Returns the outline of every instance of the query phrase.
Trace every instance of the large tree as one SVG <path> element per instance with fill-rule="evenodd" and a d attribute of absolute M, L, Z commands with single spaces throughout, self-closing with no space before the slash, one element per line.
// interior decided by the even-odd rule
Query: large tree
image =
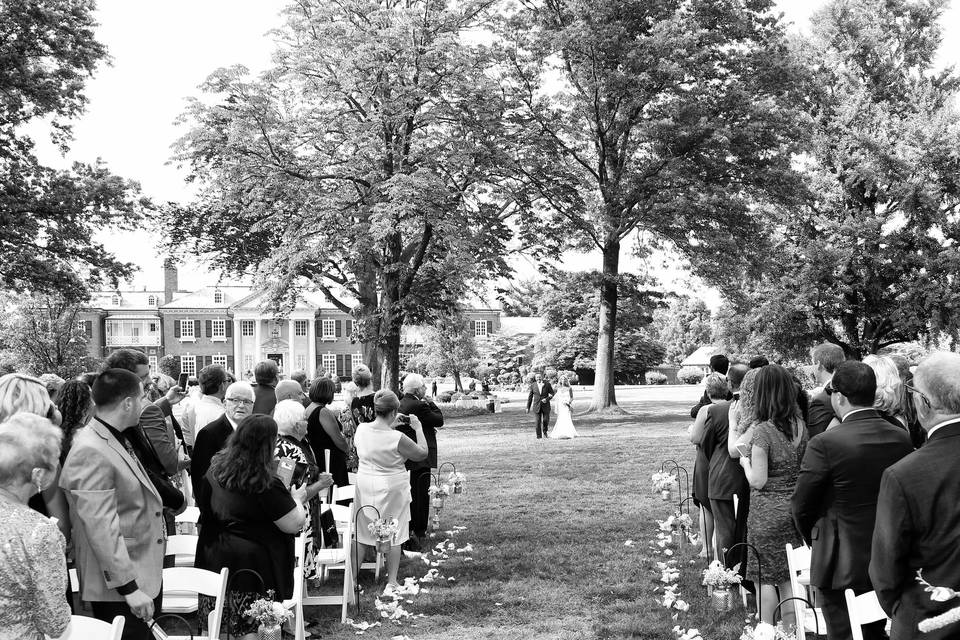
<path fill-rule="evenodd" d="M 842 346 L 850 357 L 860 357 L 892 344 L 946 334 L 955 340 L 960 334 L 960 161 L 960 118 L 957 113 L 958 79 L 951 70 L 937 71 L 934 61 L 943 36 L 939 22 L 947 3 L 939 0 L 836 0 L 814 15 L 812 38 L 799 43 L 798 50 L 814 73 L 804 105 L 809 113 L 811 140 L 799 162 L 810 184 L 809 198 L 802 206 L 780 212 L 771 259 L 761 278 L 731 298 L 736 310 L 769 333 L 770 344 L 782 352 L 803 353 L 814 341 L 827 340 Z"/>
<path fill-rule="evenodd" d="M 171 243 L 211 257 L 230 271 L 260 270 L 280 313 L 303 285 L 317 288 L 339 309 L 352 313 L 376 382 L 394 388 L 398 385 L 401 324 L 426 320 L 431 310 L 452 307 L 463 294 L 467 277 L 503 275 L 510 231 L 506 221 L 514 209 L 502 195 L 494 172 L 496 151 L 485 144 L 495 137 L 500 115 L 497 88 L 484 72 L 489 54 L 484 47 L 468 45 L 460 35 L 484 20 L 485 5 L 434 0 L 342 0 L 301 0 L 286 9 L 287 24 L 280 32 L 275 67 L 253 79 L 242 68 L 220 69 L 202 86 L 206 97 L 191 102 L 185 118 L 192 128 L 178 145 L 178 160 L 187 167 L 200 195 L 191 206 L 171 208 L 165 220 Z"/>
<path fill-rule="evenodd" d="M 665 361 L 674 364 L 678 364 L 698 348 L 710 345 L 712 340 L 711 312 L 703 300 L 686 296 L 678 296 L 671 301 L 669 306 L 657 310 L 654 315 L 652 328 L 658 340 L 665 350 Z"/>
<path fill-rule="evenodd" d="M 111 174 L 102 164 L 88 165 L 76 163 L 68 170 L 55 170 L 41 165 L 34 154 L 34 141 L 24 133 L 25 126 L 46 118 L 52 140 L 66 153 L 71 136 L 70 120 L 82 112 L 87 101 L 83 92 L 85 81 L 106 57 L 106 50 L 94 37 L 93 1 L 78 0 L 21 0 L 0 3 L 0 196 L 0 287 L 11 290 L 67 295 L 75 300 L 83 299 L 88 288 L 131 275 L 132 265 L 120 262 L 92 238 L 95 231 L 133 223 L 145 203 L 138 200 L 138 185 Z"/>
<path fill-rule="evenodd" d="M 591 410 L 617 410 L 613 384 L 621 244 L 639 231 L 648 240 L 666 243 L 688 258 L 703 277 L 714 283 L 727 275 L 720 258 L 736 253 L 739 241 L 758 235 L 751 204 L 773 192 L 792 191 L 789 155 L 796 125 L 792 106 L 789 61 L 780 23 L 767 0 L 658 0 L 528 0 L 503 30 L 505 78 L 514 104 L 509 119 L 520 150 L 514 158 L 520 180 L 534 187 L 547 219 L 531 219 L 527 235 L 540 235 L 552 225 L 581 245 L 602 253 L 602 274 L 596 362 L 597 376 Z"/>
<path fill-rule="evenodd" d="M 464 316 L 461 309 L 455 306 L 449 310 L 435 314 L 428 325 L 423 326 L 424 342 L 416 358 L 429 375 L 436 376 L 452 375 L 456 391 L 463 391 L 461 374 L 472 370 L 479 362 L 477 345 L 470 323 Z"/>
<path fill-rule="evenodd" d="M 19 370 L 34 374 L 53 373 L 66 379 L 97 368 L 99 361 L 88 354 L 87 348 L 88 340 L 78 321 L 79 305 L 74 301 L 62 295 L 46 294 L 30 297 L 9 294 L 0 299 L 0 305 L 3 309 L 3 316 L 0 322 L 4 345 Z"/>

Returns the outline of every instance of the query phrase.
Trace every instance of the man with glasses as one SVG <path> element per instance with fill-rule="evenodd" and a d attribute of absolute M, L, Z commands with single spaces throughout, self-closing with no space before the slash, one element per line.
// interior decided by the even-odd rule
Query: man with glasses
<path fill-rule="evenodd" d="M 892 619 L 890 639 L 920 638 L 934 640 L 960 637 L 960 623 L 953 623 L 938 629 L 920 633 L 917 624 L 958 606 L 956 600 L 934 601 L 931 593 L 919 579 L 918 570 L 925 584 L 960 589 L 960 423 L 960 354 L 941 352 L 929 356 L 916 368 L 912 386 L 906 387 L 912 395 L 920 423 L 927 433 L 928 440 L 921 448 L 888 469 L 882 477 L 869 573 L 881 607 Z"/>
<path fill-rule="evenodd" d="M 812 550 L 810 570 L 810 584 L 818 588 L 829 640 L 850 639 L 852 634 L 843 590 L 852 588 L 857 595 L 873 589 L 867 570 L 882 472 L 912 451 L 911 441 L 905 430 L 890 423 L 873 407 L 877 386 L 875 373 L 870 366 L 858 361 L 846 361 L 838 364 L 824 390 L 830 399 L 833 411 L 841 420 L 840 424 L 811 439 L 807 446 L 792 499 L 793 516 L 798 530 Z M 861 628 L 865 640 L 886 638 L 883 620 Z"/>
<path fill-rule="evenodd" d="M 252 385 L 244 381 L 232 383 L 224 392 L 224 414 L 214 421 L 201 428 L 195 438 L 191 467 L 191 480 L 194 496 L 198 495 L 204 476 L 209 468 L 213 456 L 223 448 L 229 438 L 243 419 L 252 414 L 255 397 Z"/>

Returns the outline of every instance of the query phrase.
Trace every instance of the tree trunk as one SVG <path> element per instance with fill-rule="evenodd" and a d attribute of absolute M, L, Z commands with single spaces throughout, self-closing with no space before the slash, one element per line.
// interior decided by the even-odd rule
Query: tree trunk
<path fill-rule="evenodd" d="M 399 233 L 394 232 L 387 237 L 387 249 L 391 264 L 383 270 L 383 289 L 380 306 L 381 316 L 380 348 L 383 362 L 382 380 L 384 388 L 392 390 L 399 395 L 399 379 L 400 333 L 403 320 L 400 302 L 400 273 L 398 267 L 401 262 L 401 239 Z"/>
<path fill-rule="evenodd" d="M 601 286 L 598 339 L 593 397 L 587 412 L 623 413 L 616 403 L 614 381 L 614 350 L 618 294 L 617 283 L 619 272 L 619 262 L 620 244 L 615 232 L 609 232 L 606 238 L 603 249 L 603 265 Z"/>

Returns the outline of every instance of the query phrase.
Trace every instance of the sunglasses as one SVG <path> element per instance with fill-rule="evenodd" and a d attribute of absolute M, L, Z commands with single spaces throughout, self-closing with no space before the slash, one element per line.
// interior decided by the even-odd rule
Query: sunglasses
<path fill-rule="evenodd" d="M 843 393 L 839 390 L 832 385 L 832 380 L 825 385 L 824 390 L 827 396 L 831 396 L 834 392 Z"/>
<path fill-rule="evenodd" d="M 908 383 L 904 383 L 904 388 L 910 393 L 919 396 L 926 405 L 929 410 L 933 408 L 932 402 L 928 396 L 924 393 L 915 387 Z"/>

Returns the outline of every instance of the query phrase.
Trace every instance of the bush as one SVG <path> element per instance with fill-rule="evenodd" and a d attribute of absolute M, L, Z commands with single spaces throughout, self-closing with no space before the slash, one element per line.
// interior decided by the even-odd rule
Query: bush
<path fill-rule="evenodd" d="M 665 384 L 668 379 L 666 375 L 658 371 L 649 371 L 645 373 L 645 380 L 647 385 L 661 385 Z"/>
<path fill-rule="evenodd" d="M 558 377 L 566 377 L 571 385 L 579 384 L 579 378 L 576 372 L 571 370 L 560 370 L 558 373 Z"/>
<path fill-rule="evenodd" d="M 160 372 L 176 380 L 179 376 L 181 371 L 179 357 L 169 354 L 162 357 L 159 362 L 158 365 Z"/>
<path fill-rule="evenodd" d="M 452 392 L 448 391 L 443 391 L 438 394 L 437 400 L 442 403 L 447 403 L 451 402 Z"/>
<path fill-rule="evenodd" d="M 698 384 L 704 379 L 704 373 L 700 368 L 694 367 L 682 367 L 677 373 L 677 379 L 681 382 L 687 384 Z"/>

